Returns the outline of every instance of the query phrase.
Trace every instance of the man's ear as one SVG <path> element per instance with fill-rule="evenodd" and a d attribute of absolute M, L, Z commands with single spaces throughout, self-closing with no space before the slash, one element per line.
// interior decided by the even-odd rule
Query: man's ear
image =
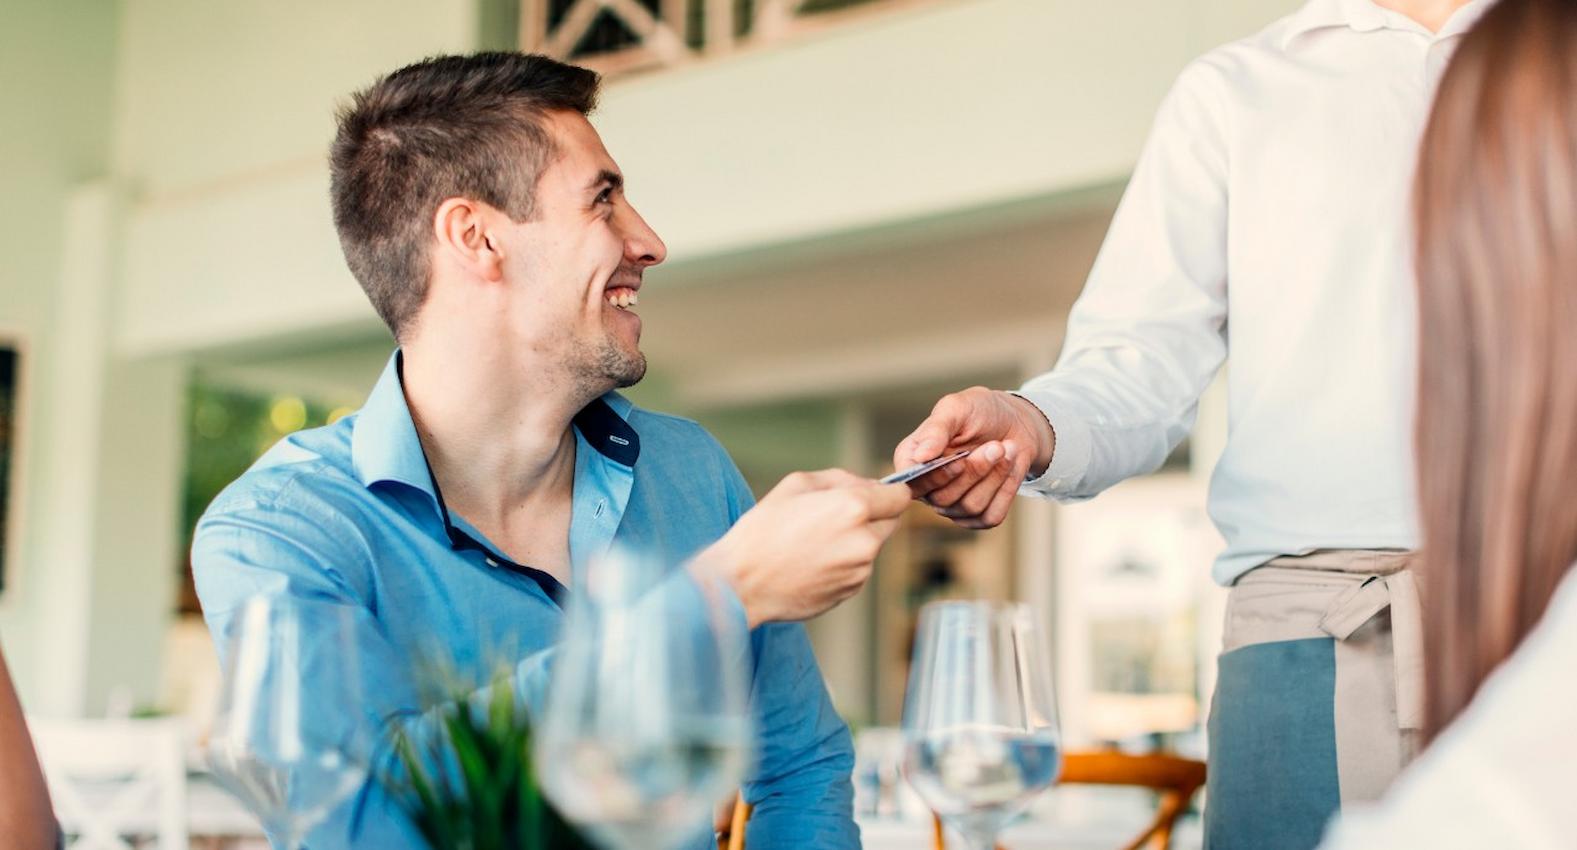
<path fill-rule="evenodd" d="M 456 197 L 443 200 L 436 212 L 433 223 L 439 251 L 445 253 L 451 261 L 465 268 L 481 279 L 497 282 L 503 279 L 503 255 L 501 242 L 491 230 L 491 224 L 500 218 L 501 214 L 486 204 L 463 198 Z"/>

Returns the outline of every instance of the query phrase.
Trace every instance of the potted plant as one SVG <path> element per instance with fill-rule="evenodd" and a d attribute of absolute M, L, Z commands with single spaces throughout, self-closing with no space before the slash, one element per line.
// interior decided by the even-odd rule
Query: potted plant
<path fill-rule="evenodd" d="M 384 781 L 433 850 L 594 850 L 594 846 L 575 831 L 542 796 L 533 769 L 531 728 L 527 712 L 518 706 L 507 681 L 496 682 L 486 706 L 480 707 L 464 699 L 451 700 L 425 718 L 419 732 L 406 730 L 395 733 L 395 768 Z"/>

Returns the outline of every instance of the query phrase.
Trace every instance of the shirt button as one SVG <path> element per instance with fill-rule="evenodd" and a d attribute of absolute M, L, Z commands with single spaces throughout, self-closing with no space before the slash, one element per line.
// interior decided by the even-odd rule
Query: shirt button
<path fill-rule="evenodd" d="M 490 557 L 485 557 L 485 561 L 488 566 L 493 567 L 498 567 L 498 562 L 494 558 Z"/>

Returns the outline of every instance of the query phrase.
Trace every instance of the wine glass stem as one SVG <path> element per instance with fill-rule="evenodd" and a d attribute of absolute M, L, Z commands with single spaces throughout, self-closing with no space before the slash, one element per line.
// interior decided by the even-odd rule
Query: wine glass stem
<path fill-rule="evenodd" d="M 965 833 L 963 837 L 970 850 L 994 850 L 996 845 L 994 833 Z"/>

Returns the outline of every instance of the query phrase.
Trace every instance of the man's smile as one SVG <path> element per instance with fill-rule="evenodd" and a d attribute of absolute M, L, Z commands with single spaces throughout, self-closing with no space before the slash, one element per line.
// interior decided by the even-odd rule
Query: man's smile
<path fill-rule="evenodd" d="M 606 290 L 604 294 L 605 301 L 610 305 L 625 311 L 638 304 L 638 283 L 634 286 L 614 286 Z"/>

